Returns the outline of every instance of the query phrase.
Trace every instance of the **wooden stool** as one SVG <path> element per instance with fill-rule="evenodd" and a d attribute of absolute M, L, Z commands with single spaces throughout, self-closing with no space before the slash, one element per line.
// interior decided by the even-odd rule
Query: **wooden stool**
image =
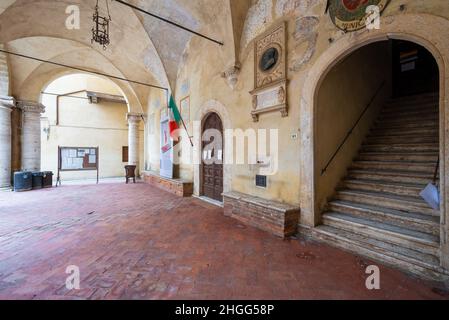
<path fill-rule="evenodd" d="M 130 179 L 132 178 L 134 183 L 136 183 L 136 176 L 135 172 L 136 170 L 136 166 L 134 165 L 127 165 L 126 167 L 125 165 L 126 177 L 126 184 L 128 184 L 129 180 Z"/>

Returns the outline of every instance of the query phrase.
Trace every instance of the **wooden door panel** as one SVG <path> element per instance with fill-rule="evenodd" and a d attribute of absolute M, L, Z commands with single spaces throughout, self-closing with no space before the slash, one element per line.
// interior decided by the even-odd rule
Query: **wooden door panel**
<path fill-rule="evenodd" d="M 205 196 L 215 200 L 222 201 L 223 185 L 223 164 L 219 161 L 214 161 L 220 163 L 208 164 L 203 164 L 202 167 L 202 194 Z M 221 133 L 223 138 L 223 128 L 221 120 L 217 114 L 211 113 L 205 120 L 203 126 L 203 133 L 209 129 L 213 129 L 217 130 Z M 221 150 L 223 156 L 223 146 L 216 146 L 216 149 L 212 150 L 212 157 L 218 160 L 217 158 L 220 150 Z M 208 145 L 211 141 L 203 142 L 203 149 Z"/>

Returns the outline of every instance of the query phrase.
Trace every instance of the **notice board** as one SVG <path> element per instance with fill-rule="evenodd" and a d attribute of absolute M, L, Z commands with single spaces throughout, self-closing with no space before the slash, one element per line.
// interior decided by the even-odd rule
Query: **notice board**
<path fill-rule="evenodd" d="M 69 171 L 97 171 L 97 184 L 99 179 L 99 147 L 58 147 L 58 173 L 57 180 L 60 185 L 61 182 L 60 172 Z"/>

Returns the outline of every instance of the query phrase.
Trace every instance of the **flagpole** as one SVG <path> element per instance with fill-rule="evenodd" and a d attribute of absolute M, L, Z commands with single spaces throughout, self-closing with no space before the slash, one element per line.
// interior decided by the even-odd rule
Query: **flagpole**
<path fill-rule="evenodd" d="M 193 140 L 192 142 L 192 137 L 190 136 L 186 125 L 183 118 L 180 110 L 178 110 L 179 114 L 180 117 L 184 128 L 190 141 L 192 148 L 194 147 Z M 169 94 L 168 89 L 167 91 L 167 100 L 168 106 L 170 103 L 170 96 L 173 96 Z M 175 104 L 176 106 L 176 101 Z"/>
<path fill-rule="evenodd" d="M 186 132 L 188 136 L 192 147 L 194 147 L 193 140 L 192 142 L 192 137 L 190 136 L 185 123 L 183 117 L 182 119 L 182 115 L 180 113 L 182 123 Z"/>

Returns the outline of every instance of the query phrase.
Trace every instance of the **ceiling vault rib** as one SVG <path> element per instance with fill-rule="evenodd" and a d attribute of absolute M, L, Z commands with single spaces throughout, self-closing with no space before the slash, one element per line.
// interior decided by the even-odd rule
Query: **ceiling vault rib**
<path fill-rule="evenodd" d="M 75 70 L 83 72 L 106 77 L 123 81 L 153 88 L 159 89 L 168 92 L 168 88 L 163 87 L 142 82 L 112 75 L 95 71 L 90 70 L 59 63 L 54 62 L 47 60 L 34 57 L 1 49 L 0 48 L 0 52 L 27 59 L 34 60 L 40 62 L 57 66 Z"/>
<path fill-rule="evenodd" d="M 208 40 L 222 46 L 224 45 L 224 43 L 197 32 L 193 30 L 183 26 L 179 24 L 162 17 L 147 11 L 143 9 L 126 2 L 121 0 L 114 0 L 117 2 L 121 4 L 129 7 L 135 10 L 167 23 L 172 25 L 183 30 Z"/>

